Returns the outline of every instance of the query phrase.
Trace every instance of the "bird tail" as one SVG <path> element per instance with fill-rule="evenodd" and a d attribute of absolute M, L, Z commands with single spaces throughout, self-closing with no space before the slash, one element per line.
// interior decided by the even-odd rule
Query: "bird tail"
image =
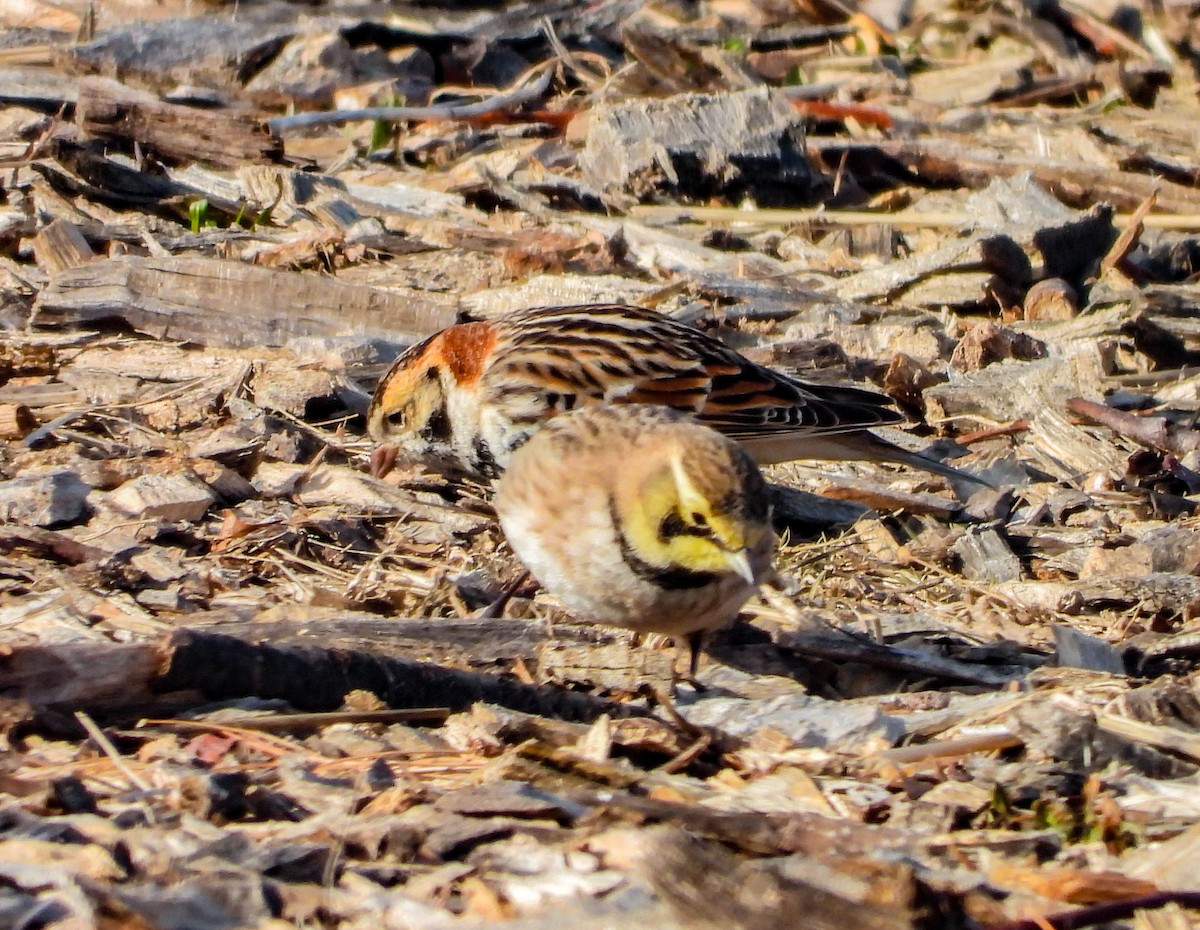
<path fill-rule="evenodd" d="M 904 448 L 865 430 L 802 436 L 781 436 L 759 439 L 744 444 L 762 465 L 802 459 L 887 462 L 907 465 L 945 477 L 952 482 L 965 481 L 976 488 L 993 486 L 990 482 L 964 471 Z"/>

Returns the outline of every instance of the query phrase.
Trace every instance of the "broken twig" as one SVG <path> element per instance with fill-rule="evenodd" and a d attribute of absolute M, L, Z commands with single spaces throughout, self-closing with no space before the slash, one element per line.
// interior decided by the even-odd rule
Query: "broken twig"
<path fill-rule="evenodd" d="M 514 89 L 475 103 L 420 107 L 379 107 L 298 114 L 269 120 L 268 125 L 273 132 L 279 134 L 298 129 L 368 120 L 398 121 L 413 120 L 461 120 L 473 118 L 520 106 L 540 98 L 549 86 L 557 63 L 551 62 L 539 66 L 540 70 L 534 68 L 535 77 L 525 84 L 525 75 Z"/>

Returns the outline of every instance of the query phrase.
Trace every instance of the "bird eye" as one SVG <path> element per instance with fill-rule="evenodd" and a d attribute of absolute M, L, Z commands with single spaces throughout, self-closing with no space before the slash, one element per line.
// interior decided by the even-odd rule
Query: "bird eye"
<path fill-rule="evenodd" d="M 405 418 L 403 410 L 397 410 L 389 414 L 386 419 L 389 425 L 396 427 L 403 427 Z"/>
<path fill-rule="evenodd" d="M 693 511 L 691 515 L 693 523 L 699 526 L 707 526 L 708 522 L 706 517 L 702 512 Z"/>

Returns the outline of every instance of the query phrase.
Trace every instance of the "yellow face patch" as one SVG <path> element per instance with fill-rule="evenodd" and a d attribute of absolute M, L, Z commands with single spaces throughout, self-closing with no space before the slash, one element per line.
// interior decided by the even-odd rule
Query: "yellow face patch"
<path fill-rule="evenodd" d="M 720 512 L 689 476 L 679 456 L 671 456 L 669 467 L 656 472 L 647 479 L 635 501 L 634 512 L 627 515 L 625 531 L 630 542 L 648 562 L 661 567 L 677 567 L 693 572 L 725 573 L 733 571 L 743 575 L 736 556 L 758 545 L 768 528 L 746 521 L 736 514 Z"/>

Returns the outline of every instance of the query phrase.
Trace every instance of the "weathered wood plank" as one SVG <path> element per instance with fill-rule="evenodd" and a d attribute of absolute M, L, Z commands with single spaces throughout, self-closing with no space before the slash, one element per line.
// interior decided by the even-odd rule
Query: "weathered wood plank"
<path fill-rule="evenodd" d="M 95 138 L 135 143 L 172 161 L 199 161 L 221 166 L 238 167 L 248 162 L 259 163 L 279 160 L 283 151 L 282 141 L 272 136 L 265 123 L 251 114 L 191 107 L 163 102 L 152 94 L 131 88 L 111 79 L 94 77 L 81 80 L 77 105 L 77 122 L 87 134 Z"/>
<path fill-rule="evenodd" d="M 69 108 L 74 105 L 78 92 L 77 82 L 73 79 L 49 69 L 34 67 L 0 67 L 0 104 L 22 106 L 48 113 L 56 113 L 65 106 Z"/>
<path fill-rule="evenodd" d="M 96 256 L 87 242 L 78 226 L 68 220 L 60 218 L 55 220 L 38 232 L 34 239 L 35 256 L 40 267 L 50 274 L 83 264 Z"/>
<path fill-rule="evenodd" d="M 304 711 L 332 710 L 340 706 L 345 695 L 353 690 L 369 690 L 393 708 L 442 706 L 461 711 L 479 700 L 530 713 L 587 723 L 604 713 L 617 718 L 639 713 L 635 708 L 548 686 L 526 685 L 509 678 L 350 649 L 331 649 L 313 645 L 284 645 L 261 642 L 260 632 L 248 639 L 196 630 L 181 630 L 157 642 L 132 646 L 90 642 L 17 647 L 0 656 L 0 695 L 38 705 L 65 704 L 77 707 L 117 707 L 147 700 L 157 692 L 196 691 L 215 699 L 255 696 L 282 699 Z"/>
<path fill-rule="evenodd" d="M 59 272 L 39 296 L 34 312 L 35 326 L 75 325 L 115 319 L 152 336 L 213 346 L 284 346 L 294 339 L 356 337 L 402 342 L 413 341 L 455 322 L 457 303 L 452 299 L 430 295 L 419 297 L 341 283 L 334 279 L 199 257 L 126 257 L 92 262 Z"/>

